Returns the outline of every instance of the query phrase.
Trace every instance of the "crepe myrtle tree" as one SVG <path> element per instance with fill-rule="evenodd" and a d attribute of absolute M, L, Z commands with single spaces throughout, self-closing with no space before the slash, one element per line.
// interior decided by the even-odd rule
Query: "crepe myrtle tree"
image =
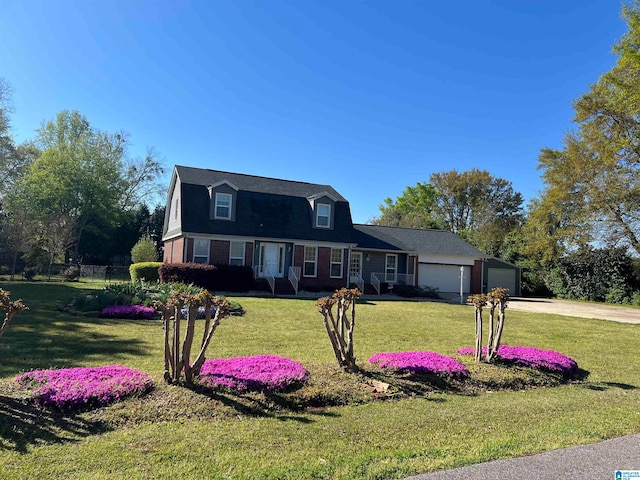
<path fill-rule="evenodd" d="M 205 354 L 216 329 L 222 319 L 229 316 L 229 302 L 224 298 L 213 295 L 206 290 L 183 285 L 172 290 L 166 302 L 156 301 L 153 306 L 162 314 L 164 341 L 164 378 L 167 383 L 179 384 L 184 379 L 185 384 L 192 384 L 194 377 L 198 376 L 206 358 Z M 191 355 L 195 334 L 195 325 L 199 307 L 204 307 L 205 314 L 203 336 L 198 353 L 193 362 L 191 362 Z M 187 311 L 186 328 L 184 337 L 181 342 L 182 312 L 184 307 Z M 215 312 L 212 318 L 212 307 Z"/>
<path fill-rule="evenodd" d="M 323 317 L 324 325 L 326 330 L 336 358 L 340 367 L 350 373 L 354 373 L 358 371 L 354 354 L 353 345 L 353 333 L 355 325 L 355 309 L 356 301 L 361 295 L 360 289 L 350 289 L 342 288 L 334 293 L 332 297 L 324 297 L 317 300 L 316 305 Z M 333 309 L 337 304 L 337 312 L 334 317 Z M 347 317 L 350 310 L 350 318 Z"/>
<path fill-rule="evenodd" d="M 488 306 L 489 310 L 489 330 L 485 360 L 490 363 L 495 359 L 499 348 L 504 327 L 505 316 L 505 312 L 509 298 L 507 293 L 508 289 L 498 287 L 493 289 L 487 294 L 476 294 L 469 297 L 468 302 L 474 305 L 475 309 L 476 343 L 475 343 L 474 358 L 476 362 L 480 362 L 482 354 L 483 309 Z M 496 324 L 495 317 L 496 308 L 498 311 L 498 319 Z"/>
<path fill-rule="evenodd" d="M 0 288 L 0 311 L 4 311 L 5 315 L 2 325 L 0 327 L 0 337 L 3 335 L 13 317 L 19 313 L 23 311 L 28 309 L 28 307 L 24 305 L 20 299 L 15 301 L 11 301 L 10 292 Z"/>

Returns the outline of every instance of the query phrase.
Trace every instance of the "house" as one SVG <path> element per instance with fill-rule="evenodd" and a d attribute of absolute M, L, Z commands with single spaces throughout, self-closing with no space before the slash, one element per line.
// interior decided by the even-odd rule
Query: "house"
<path fill-rule="evenodd" d="M 485 282 L 483 261 L 487 256 L 451 232 L 353 224 L 348 201 L 331 186 L 181 166 L 175 166 L 168 193 L 163 234 L 165 263 L 195 262 L 200 263 L 241 265 L 253 267 L 255 278 L 265 278 L 275 293 L 278 286 L 291 288 L 292 293 L 302 289 L 330 290 L 350 285 L 382 291 L 383 285 L 407 284 L 438 288 L 440 292 L 455 292 L 476 293 L 481 291 Z"/>

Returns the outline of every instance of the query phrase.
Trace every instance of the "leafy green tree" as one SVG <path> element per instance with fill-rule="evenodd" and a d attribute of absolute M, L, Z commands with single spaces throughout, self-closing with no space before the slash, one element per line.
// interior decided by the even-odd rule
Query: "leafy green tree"
<path fill-rule="evenodd" d="M 73 234 L 70 240 L 74 251 L 73 260 L 79 262 L 81 253 L 91 253 L 81 250 L 86 235 L 94 239 L 94 245 L 107 245 L 106 236 L 122 219 L 124 212 L 140 207 L 140 203 L 149 199 L 158 175 L 164 170 L 156 159 L 157 154 L 152 149 L 144 160 L 130 160 L 127 156 L 128 138 L 126 134 L 101 132 L 92 127 L 86 117 L 76 111 L 61 111 L 54 119 L 44 123 L 37 133 L 35 145 L 43 152 L 29 167 L 25 176 L 15 186 L 10 203 L 14 211 L 27 211 L 33 222 L 40 226 L 40 232 L 46 233 L 42 228 L 52 219 L 65 219 L 65 225 L 73 225 Z M 53 239 L 40 236 L 40 243 L 47 242 Z"/>
<path fill-rule="evenodd" d="M 638 280 L 634 269 L 633 260 L 624 247 L 612 248 L 594 248 L 586 246 L 577 251 L 565 254 L 555 265 L 546 272 L 545 279 L 550 290 L 559 297 L 580 299 L 591 301 L 611 301 L 615 303 L 629 303 L 634 290 L 638 288 Z"/>
<path fill-rule="evenodd" d="M 500 257 L 505 236 L 514 229 L 519 227 L 522 221 L 522 195 L 514 190 L 511 182 L 505 179 L 492 176 L 488 171 L 475 169 L 463 172 L 455 170 L 433 173 L 428 181 L 436 190 L 436 201 L 433 214 L 445 224 L 447 229 L 465 238 L 481 250 Z"/>
<path fill-rule="evenodd" d="M 436 192 L 433 186 L 427 183 L 418 182 L 415 186 L 409 186 L 405 188 L 401 196 L 397 197 L 395 201 L 388 197 L 384 200 L 384 204 L 379 205 L 379 209 L 382 214 L 378 217 L 373 219 L 371 223 L 379 225 L 395 226 L 413 228 L 422 228 L 427 229 L 431 228 L 440 229 L 444 227 L 442 221 L 434 217 L 433 211 L 436 200 Z"/>
<path fill-rule="evenodd" d="M 148 234 L 144 234 L 131 249 L 132 263 L 149 262 L 154 262 L 158 260 L 158 252 L 154 241 Z"/>
<path fill-rule="evenodd" d="M 626 245 L 640 255 L 640 142 L 640 55 L 640 4 L 637 0 L 623 7 L 623 14 L 629 29 L 613 49 L 619 56 L 613 68 L 602 75 L 588 91 L 574 102 L 576 129 L 566 134 L 562 148 L 558 150 L 544 148 L 539 157 L 539 166 L 545 186 L 537 211 L 532 212 L 534 222 L 553 230 L 549 243 L 566 247 L 581 247 L 595 241 L 613 245 Z M 550 248 L 542 255 L 549 256 Z"/>
<path fill-rule="evenodd" d="M 465 172 L 454 170 L 434 173 L 430 176 L 428 184 L 419 182 L 414 187 L 408 186 L 395 201 L 389 198 L 379 207 L 381 215 L 370 222 L 374 224 L 418 228 L 428 228 L 447 229 L 465 238 L 481 250 L 492 255 L 501 256 L 504 249 L 505 238 L 522 224 L 522 195 L 514 190 L 510 181 L 494 176 L 484 170 L 472 169 Z"/>

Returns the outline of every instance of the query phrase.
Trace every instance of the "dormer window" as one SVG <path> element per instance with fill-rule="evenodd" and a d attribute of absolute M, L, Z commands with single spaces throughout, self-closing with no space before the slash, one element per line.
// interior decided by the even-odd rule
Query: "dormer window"
<path fill-rule="evenodd" d="M 225 193 L 215 193 L 215 219 L 224 219 L 231 220 L 232 203 L 232 195 Z"/>
<path fill-rule="evenodd" d="M 331 209 L 331 205 L 327 204 L 318 204 L 316 212 L 316 226 L 322 228 L 330 228 Z"/>

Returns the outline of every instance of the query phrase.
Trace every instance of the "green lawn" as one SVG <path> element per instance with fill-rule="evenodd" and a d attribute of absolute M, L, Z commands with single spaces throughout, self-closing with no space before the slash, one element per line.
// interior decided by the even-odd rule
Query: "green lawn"
<path fill-rule="evenodd" d="M 290 478 L 375 479 L 400 478 L 421 472 L 534 453 L 640 432 L 640 326 L 557 316 L 508 311 L 503 343 L 557 350 L 574 358 L 589 375 L 585 380 L 554 387 L 511 391 L 443 393 L 439 391 L 398 400 L 368 401 L 365 395 L 354 400 L 360 404 L 296 412 L 252 397 L 199 393 L 162 384 L 162 331 L 159 322 L 114 320 L 78 317 L 55 311 L 56 307 L 92 284 L 0 283 L 15 298 L 21 297 L 32 309 L 17 316 L 0 342 L 0 471 L 0 478 Z M 333 370 L 334 358 L 314 301 L 238 297 L 247 314 L 222 321 L 207 356 L 236 356 L 267 353 L 282 355 L 302 362 L 314 374 L 349 389 L 358 382 Z M 355 348 L 361 366 L 371 354 L 382 351 L 428 350 L 451 355 L 460 347 L 474 346 L 473 310 L 469 307 L 425 302 L 395 302 L 372 299 L 358 303 Z M 116 364 L 126 365 L 149 373 L 159 384 L 157 391 L 142 399 L 131 399 L 99 411 L 67 416 L 30 407 L 13 388 L 11 378 L 24 371 L 39 368 Z M 323 389 L 322 381 L 309 388 Z"/>

